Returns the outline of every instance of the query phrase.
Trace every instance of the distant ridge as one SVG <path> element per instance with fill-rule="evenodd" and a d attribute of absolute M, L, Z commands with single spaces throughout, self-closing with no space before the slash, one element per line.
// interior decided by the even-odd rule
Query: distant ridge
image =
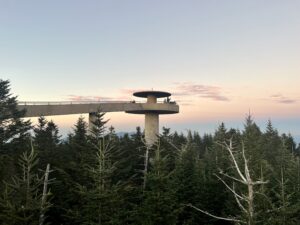
<path fill-rule="evenodd" d="M 134 132 L 124 132 L 120 131 L 122 132 L 116 132 L 116 134 L 118 137 L 122 137 L 126 134 L 128 134 L 130 136 L 136 133 Z M 300 139 L 300 136 L 299 137 Z"/>

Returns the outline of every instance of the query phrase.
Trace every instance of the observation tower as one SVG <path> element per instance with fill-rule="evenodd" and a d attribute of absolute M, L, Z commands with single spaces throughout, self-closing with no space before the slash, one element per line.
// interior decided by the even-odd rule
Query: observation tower
<path fill-rule="evenodd" d="M 169 92 L 157 91 L 139 91 L 132 94 L 136 97 L 147 98 L 145 105 L 144 103 L 142 108 L 135 110 L 127 110 L 126 113 L 139 114 L 145 114 L 145 137 L 146 145 L 150 147 L 156 142 L 159 134 L 159 114 L 173 114 L 179 112 L 179 107 L 175 101 L 171 101 L 170 98 L 171 94 Z M 165 98 L 165 100 L 161 102 L 157 102 L 157 98 Z"/>
<path fill-rule="evenodd" d="M 138 103 L 134 101 L 110 101 L 86 102 L 88 101 L 70 102 L 21 102 L 18 103 L 18 109 L 27 111 L 23 117 L 31 117 L 48 116 L 78 114 L 89 114 L 89 131 L 92 127 L 95 119 L 95 113 L 101 109 L 101 112 L 123 112 L 135 114 L 145 114 L 145 138 L 146 144 L 149 148 L 156 142 L 159 132 L 159 114 L 173 114 L 179 112 L 179 107 L 175 102 L 170 100 L 171 93 L 159 91 L 141 91 L 133 93 L 134 96 L 143 98 L 147 98 L 147 101 L 142 103 Z M 157 102 L 157 98 L 165 98 L 165 100 L 161 102 Z"/>

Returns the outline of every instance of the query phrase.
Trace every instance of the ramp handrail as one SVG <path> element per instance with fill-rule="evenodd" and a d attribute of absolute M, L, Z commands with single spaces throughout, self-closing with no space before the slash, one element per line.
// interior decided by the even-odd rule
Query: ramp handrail
<path fill-rule="evenodd" d="M 93 104 L 110 103 L 129 103 L 132 101 L 20 101 L 19 100 L 18 105 L 64 105 L 81 104 Z"/>
<path fill-rule="evenodd" d="M 118 103 L 146 103 L 146 102 L 131 100 L 133 101 L 20 101 L 19 100 L 18 105 L 25 105 L 23 106 L 30 105 L 64 105 L 89 104 L 93 104 Z M 165 104 L 167 103 L 172 104 L 176 104 L 176 102 L 171 102 L 159 101 L 156 103 L 161 104 Z"/>

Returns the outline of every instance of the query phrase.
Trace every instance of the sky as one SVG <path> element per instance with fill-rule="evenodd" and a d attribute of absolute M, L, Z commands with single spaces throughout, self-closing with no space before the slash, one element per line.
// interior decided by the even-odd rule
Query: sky
<path fill-rule="evenodd" d="M 12 92 L 17 95 L 19 101 L 66 101 L 89 100 L 133 100 L 132 93 L 137 90 L 147 90 L 151 89 L 172 92 L 172 97 L 180 106 L 180 114 L 161 116 L 160 125 L 179 131 L 194 130 L 201 133 L 213 132 L 222 121 L 229 127 L 242 129 L 245 117 L 250 112 L 257 123 L 264 129 L 269 118 L 278 130 L 300 137 L 300 0 L 225 0 L 183 0 L 62 0 L 41 1 L 37 0 L 0 0 L 0 78 L 10 80 Z M 106 116 L 117 131 L 134 131 L 136 126 L 143 126 L 143 116 L 120 113 L 110 113 Z M 69 132 L 79 115 L 51 117 L 59 126 L 63 132 Z"/>

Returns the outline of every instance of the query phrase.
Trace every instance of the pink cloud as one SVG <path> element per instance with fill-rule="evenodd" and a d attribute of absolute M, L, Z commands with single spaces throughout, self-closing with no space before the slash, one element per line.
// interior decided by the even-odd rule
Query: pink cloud
<path fill-rule="evenodd" d="M 98 96 L 91 96 L 75 95 L 68 95 L 67 99 L 71 101 L 121 101 L 128 100 L 131 98 L 123 96 L 117 97 Z"/>
<path fill-rule="evenodd" d="M 210 99 L 216 101 L 229 101 L 229 98 L 224 95 L 221 88 L 217 86 L 213 86 L 196 84 L 189 83 L 176 83 L 176 86 L 171 88 L 165 91 L 171 91 L 173 95 L 177 102 L 179 102 L 183 105 L 192 105 L 195 103 L 191 99 L 187 99 L 186 97 L 190 98 L 195 96 L 201 98 L 205 98 Z M 78 95 L 67 95 L 67 99 L 71 101 L 126 101 L 130 101 L 134 92 L 141 91 L 145 91 L 145 89 L 120 89 L 118 97 L 111 97 L 95 95 L 90 96 Z"/>
<path fill-rule="evenodd" d="M 176 83 L 175 92 L 174 91 L 174 96 L 180 97 L 189 96 L 194 96 L 202 98 L 206 98 L 211 99 L 217 101 L 230 101 L 230 99 L 222 93 L 222 88 L 217 86 L 215 86 L 196 84 L 189 83 L 185 82 L 187 83 Z"/>
<path fill-rule="evenodd" d="M 286 104 L 292 104 L 297 102 L 298 101 L 297 99 L 293 99 L 285 96 L 281 94 L 276 94 L 269 96 L 274 100 L 279 103 Z"/>

